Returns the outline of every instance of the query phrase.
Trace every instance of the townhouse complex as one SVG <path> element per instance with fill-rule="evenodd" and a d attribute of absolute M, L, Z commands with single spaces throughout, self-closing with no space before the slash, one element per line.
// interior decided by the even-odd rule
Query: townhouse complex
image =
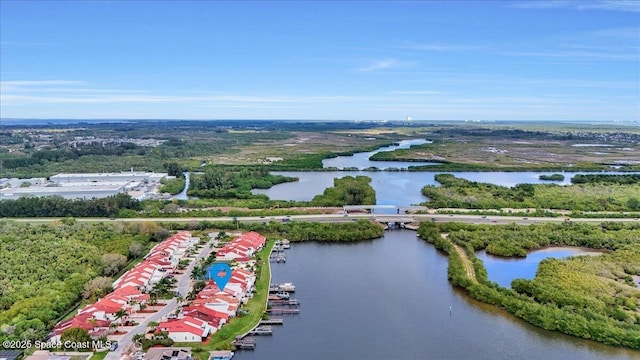
<path fill-rule="evenodd" d="M 113 291 L 92 304 L 87 305 L 78 311 L 78 314 L 71 319 L 59 323 L 55 326 L 50 334 L 50 341 L 58 343 L 63 332 L 71 327 L 78 327 L 87 330 L 92 337 L 96 338 L 109 334 L 111 323 L 122 318 L 123 314 L 130 315 L 145 306 L 151 300 L 149 293 L 153 286 L 164 278 L 173 276 L 176 271 L 179 262 L 193 246 L 200 240 L 192 237 L 190 232 L 179 232 L 155 246 L 140 263 L 125 273 L 113 283 Z"/>
<path fill-rule="evenodd" d="M 217 331 L 232 318 L 238 315 L 241 304 L 246 303 L 253 295 L 256 279 L 255 273 L 250 270 L 255 265 L 255 261 L 251 260 L 251 256 L 264 247 L 266 241 L 265 237 L 255 232 L 248 232 L 234 239 L 216 252 L 216 261 L 233 261 L 233 267 L 231 276 L 225 287 L 221 290 L 214 281 L 208 280 L 206 285 L 196 296 L 190 304 L 182 309 L 182 313 L 175 319 L 170 319 L 161 323 L 157 328 L 157 332 L 167 332 L 169 338 L 177 342 L 202 342 L 210 335 Z"/>

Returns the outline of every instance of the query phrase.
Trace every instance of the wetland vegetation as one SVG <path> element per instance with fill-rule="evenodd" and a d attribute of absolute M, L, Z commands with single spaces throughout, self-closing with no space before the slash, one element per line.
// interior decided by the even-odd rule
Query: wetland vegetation
<path fill-rule="evenodd" d="M 579 183 L 569 186 L 561 186 L 553 184 L 519 184 L 512 188 L 485 183 L 474 182 L 459 178 L 449 174 L 438 174 L 435 178 L 441 186 L 426 185 L 421 192 L 430 199 L 425 205 L 434 208 L 498 209 L 511 208 L 558 209 L 574 211 L 589 211 L 593 212 L 608 211 L 635 211 L 639 210 L 640 185 L 637 181 L 623 184 L 617 183 L 621 181 L 627 181 L 628 177 L 621 177 L 617 175 L 600 175 L 596 178 L 585 178 L 601 180 L 586 181 L 584 177 L 579 177 Z"/>
<path fill-rule="evenodd" d="M 640 291 L 633 282 L 632 275 L 640 275 L 640 224 L 605 223 L 599 224 L 553 224 L 522 226 L 470 225 L 451 223 L 422 223 L 418 231 L 420 236 L 448 254 L 449 258 L 448 275 L 454 285 L 464 288 L 472 298 L 495 305 L 539 327 L 613 345 L 640 349 Z M 475 255 L 476 250 L 485 249 L 490 253 L 506 256 L 524 256 L 528 250 L 551 245 L 574 245 L 613 251 L 599 256 L 586 256 L 563 259 L 547 259 L 541 262 L 534 280 L 517 279 L 512 282 L 512 289 L 507 289 L 489 281 L 482 263 Z"/>
<path fill-rule="evenodd" d="M 322 123 L 251 121 L 243 122 L 127 122 L 120 124 L 49 125 L 32 127 L 10 126 L 0 130 L 0 177 L 47 177 L 59 172 L 92 172 L 134 170 L 165 171 L 177 178 L 164 181 L 161 190 L 175 195 L 185 187 L 184 171 L 191 171 L 189 194 L 198 198 L 183 200 L 135 200 L 127 195 L 88 200 L 68 200 L 56 197 L 0 200 L 0 217 L 194 217 L 203 216 L 286 215 L 330 211 L 347 204 L 377 204 L 370 176 L 345 176 L 310 201 L 282 201 L 251 193 L 251 189 L 263 189 L 286 182 L 297 181 L 297 177 L 271 174 L 274 170 L 333 171 L 322 166 L 322 159 L 373 150 L 403 139 L 427 139 L 433 142 L 373 155 L 371 160 L 435 161 L 437 165 L 412 168 L 408 171 L 464 170 L 469 171 L 613 170 L 628 171 L 640 170 L 637 157 L 640 132 L 636 128 L 618 129 L 606 126 L 561 125 L 548 129 L 538 124 L 528 124 L 517 130 L 506 124 L 462 124 Z M 639 349 L 639 292 L 631 277 L 640 275 L 640 230 L 638 225 L 609 222 L 596 225 L 567 222 L 562 224 L 510 225 L 467 225 L 437 222 L 420 224 L 419 235 L 449 254 L 449 277 L 454 285 L 464 287 L 472 298 L 496 305 L 537 326 L 609 344 Z M 131 252 L 131 246 L 146 248 L 172 230 L 245 229 L 297 241 L 347 242 L 379 238 L 385 231 L 377 224 L 364 220 L 341 223 L 316 223 L 269 221 L 258 223 L 193 221 L 128 224 L 115 223 L 84 225 L 65 219 L 50 225 L 23 225 L 2 221 L 2 273 L 6 275 L 0 288 L 1 339 L 40 339 L 59 318 L 81 301 L 84 293 L 98 295 L 100 288 L 85 292 L 87 284 L 98 286 L 104 277 L 114 276 L 123 265 L 141 254 Z M 569 186 L 550 184 L 521 184 L 511 188 L 461 179 L 449 174 L 437 174 L 438 186 L 427 186 L 422 189 L 430 207 L 508 214 L 504 209 L 534 209 L 521 215 L 561 216 L 556 210 L 572 212 L 573 216 L 613 216 L 640 209 L 640 177 L 636 174 L 611 175 L 593 174 L 575 176 Z M 508 290 L 490 282 L 475 251 L 482 249 L 493 255 L 523 257 L 534 248 L 570 245 L 610 250 L 602 256 L 543 261 L 534 280 L 516 279 Z M 559 181 L 563 175 L 558 173 L 542 180 Z M 590 144 L 607 145 L 596 152 Z M 335 207 L 321 210 L 310 207 Z"/>

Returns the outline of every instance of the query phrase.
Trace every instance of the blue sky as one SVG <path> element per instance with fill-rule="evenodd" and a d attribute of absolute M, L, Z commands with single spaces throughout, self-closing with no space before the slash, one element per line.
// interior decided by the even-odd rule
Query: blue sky
<path fill-rule="evenodd" d="M 510 1 L 326 2 L 116 1 L 25 1 L 1 0 L 0 5 L 0 117 L 5 118 L 178 119 L 334 119 L 399 120 L 408 117 L 427 120 L 640 120 L 640 1 Z"/>

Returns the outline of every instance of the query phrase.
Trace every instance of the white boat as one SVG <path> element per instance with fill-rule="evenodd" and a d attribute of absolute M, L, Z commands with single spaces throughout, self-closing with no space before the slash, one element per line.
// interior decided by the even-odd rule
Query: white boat
<path fill-rule="evenodd" d="M 286 300 L 290 298 L 290 297 L 289 293 L 285 292 L 280 292 L 275 295 L 280 299 L 285 300 Z"/>
<path fill-rule="evenodd" d="M 279 290 L 286 291 L 295 291 L 295 285 L 294 287 L 293 283 L 283 283 L 278 285 Z"/>

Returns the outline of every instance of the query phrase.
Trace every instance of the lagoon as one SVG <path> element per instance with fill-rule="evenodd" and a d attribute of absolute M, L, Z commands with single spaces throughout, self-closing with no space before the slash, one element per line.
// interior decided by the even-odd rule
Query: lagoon
<path fill-rule="evenodd" d="M 438 163 L 432 162 L 417 162 L 387 161 L 370 161 L 369 158 L 373 155 L 380 152 L 392 151 L 398 149 L 406 149 L 414 145 L 419 145 L 432 142 L 424 139 L 413 139 L 411 140 L 405 140 L 401 141 L 396 145 L 380 148 L 370 152 L 365 152 L 357 153 L 351 156 L 341 156 L 322 160 L 323 168 L 330 168 L 332 167 L 341 170 L 345 168 L 357 168 L 361 170 L 366 168 L 375 167 L 382 170 L 391 168 L 406 169 L 410 166 L 427 165 L 435 165 Z"/>
<path fill-rule="evenodd" d="M 409 230 L 387 231 L 383 238 L 349 244 L 295 243 L 287 253 L 287 263 L 272 265 L 273 282 L 293 282 L 296 286 L 295 297 L 301 301 L 301 315 L 285 317 L 284 326 L 274 327 L 274 336 L 257 338 L 256 351 L 237 351 L 235 359 L 319 359 L 602 359 L 631 359 L 639 357 L 640 353 L 625 349 L 617 348 L 536 328 L 495 307 L 472 300 L 461 291 L 451 286 L 447 279 L 447 257 Z"/>
<path fill-rule="evenodd" d="M 486 269 L 489 280 L 497 283 L 501 286 L 509 288 L 513 280 L 517 278 L 534 279 L 539 263 L 546 258 L 553 258 L 560 259 L 575 256 L 602 255 L 603 251 L 579 247 L 547 247 L 529 252 L 525 258 L 495 256 L 487 253 L 483 250 L 476 253 L 476 255 L 483 263 Z"/>
<path fill-rule="evenodd" d="M 295 177 L 299 177 L 299 181 L 276 185 L 268 189 L 255 189 L 251 191 L 255 194 L 265 194 L 275 200 L 301 200 L 310 201 L 315 196 L 323 193 L 324 189 L 333 186 L 333 178 L 341 178 L 345 176 L 367 176 L 372 178 L 372 187 L 376 190 L 377 204 L 382 205 L 406 205 L 417 204 L 429 200 L 421 194 L 421 189 L 426 185 L 438 185 L 434 178 L 436 174 L 446 172 L 396 172 L 380 171 L 376 172 L 362 171 L 318 171 L 316 172 L 273 172 L 273 174 Z M 448 172 L 454 175 L 471 181 L 484 182 L 511 187 L 521 183 L 544 184 L 554 183 L 560 185 L 569 185 L 572 177 L 578 174 L 587 174 L 583 172 L 564 172 L 565 179 L 561 181 L 550 181 L 540 180 L 539 176 L 543 174 L 551 175 L 555 172 Z M 607 172 L 607 174 L 615 174 L 620 172 Z"/>

